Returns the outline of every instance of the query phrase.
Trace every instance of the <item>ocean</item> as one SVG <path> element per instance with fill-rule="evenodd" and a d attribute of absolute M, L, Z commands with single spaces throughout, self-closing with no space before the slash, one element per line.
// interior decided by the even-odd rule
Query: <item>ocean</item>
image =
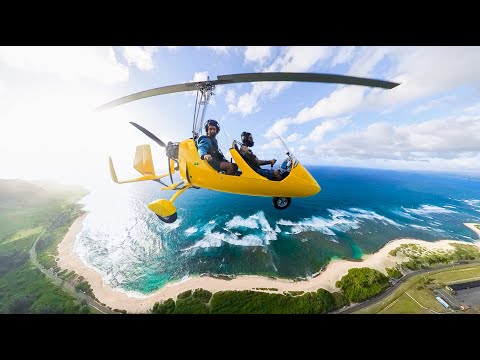
<path fill-rule="evenodd" d="M 331 167 L 307 167 L 323 189 L 317 195 L 307 198 L 294 198 L 289 208 L 277 211 L 273 206 L 271 198 L 237 195 L 202 189 L 187 189 L 175 202 L 179 219 L 173 224 L 164 224 L 145 205 L 159 198 L 169 199 L 175 192 L 160 190 L 161 185 L 153 181 L 118 185 L 114 184 L 94 189 L 81 201 L 88 212 L 75 244 L 75 250 L 86 263 L 102 274 L 104 281 L 111 286 L 127 292 L 147 294 L 159 289 L 171 281 L 177 281 L 203 273 L 223 275 L 251 274 L 287 278 L 309 277 L 317 273 L 333 258 L 356 259 L 376 251 L 389 241 L 398 238 L 414 238 L 426 240 L 450 239 L 472 242 L 477 239 L 477 235 L 464 226 L 463 222 L 480 222 L 480 177 L 458 174 L 432 173 Z"/>

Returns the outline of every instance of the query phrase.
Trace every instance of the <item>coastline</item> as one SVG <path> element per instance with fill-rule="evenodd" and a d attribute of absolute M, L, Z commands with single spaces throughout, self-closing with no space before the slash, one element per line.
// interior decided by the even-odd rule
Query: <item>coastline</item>
<path fill-rule="evenodd" d="M 84 214 L 74 221 L 58 248 L 58 259 L 57 264 L 63 269 L 73 270 L 90 284 L 95 295 L 99 301 L 112 308 L 123 309 L 131 313 L 145 313 L 152 308 L 155 302 L 159 302 L 170 298 L 176 298 L 179 293 L 200 288 L 213 292 L 229 290 L 252 290 L 256 288 L 275 288 L 279 291 L 269 291 L 275 293 L 282 293 L 286 291 L 315 291 L 319 288 L 323 288 L 331 292 L 339 291 L 334 284 L 339 280 L 352 268 L 369 267 L 380 271 L 386 275 L 385 267 L 391 268 L 406 259 L 400 256 L 391 256 L 389 252 L 402 244 L 417 244 L 425 247 L 429 250 L 454 249 L 448 243 L 458 243 L 463 244 L 467 242 L 455 240 L 440 240 L 432 242 L 417 239 L 405 238 L 391 240 L 375 253 L 362 256 L 362 261 L 354 261 L 337 259 L 332 261 L 316 276 L 304 281 L 296 281 L 288 279 L 275 279 L 254 275 L 242 275 L 227 281 L 222 279 L 206 276 L 196 276 L 173 283 L 169 283 L 152 294 L 139 297 L 133 297 L 124 292 L 105 285 L 100 274 L 84 264 L 74 251 L 75 238 L 82 228 L 82 223 L 87 214 Z M 475 222 L 463 224 L 476 233 L 479 238 L 474 244 L 480 248 L 480 230 L 475 227 Z"/>

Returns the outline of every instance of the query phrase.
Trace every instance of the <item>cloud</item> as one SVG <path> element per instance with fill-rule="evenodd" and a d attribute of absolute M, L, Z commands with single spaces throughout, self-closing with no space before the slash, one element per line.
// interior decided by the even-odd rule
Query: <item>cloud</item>
<path fill-rule="evenodd" d="M 208 77 L 208 71 L 204 71 L 202 72 L 198 72 L 194 73 L 193 80 L 192 78 L 191 82 L 195 82 L 206 81 Z"/>
<path fill-rule="evenodd" d="M 285 142 L 286 141 L 287 142 L 295 142 L 302 138 L 302 134 L 298 133 L 294 133 L 290 135 L 286 138 Z"/>
<path fill-rule="evenodd" d="M 315 146 L 315 153 L 327 156 L 363 159 L 370 159 L 375 158 L 380 159 L 417 161 L 424 160 L 431 160 L 432 158 L 445 159 L 466 158 L 477 157 L 480 151 L 480 115 L 474 116 L 462 116 L 444 118 L 431 120 L 412 125 L 396 126 L 383 122 L 372 124 L 362 131 L 341 135 L 328 143 Z"/>
<path fill-rule="evenodd" d="M 423 112 L 424 112 L 433 108 L 437 108 L 443 106 L 451 104 L 455 99 L 456 101 L 456 96 L 454 95 L 448 95 L 450 96 L 445 96 L 435 99 L 432 100 L 424 104 L 420 105 L 413 110 L 412 111 L 413 114 L 417 114 Z"/>
<path fill-rule="evenodd" d="M 230 48 L 230 46 L 204 46 L 207 48 L 211 50 L 212 50 L 219 55 L 224 54 L 228 54 L 228 52 Z"/>
<path fill-rule="evenodd" d="M 338 51 L 334 57 L 333 57 L 331 65 L 333 67 L 337 65 L 340 65 L 348 62 L 353 58 L 355 50 L 355 46 L 346 46 L 344 47 L 340 47 Z"/>
<path fill-rule="evenodd" d="M 387 107 L 397 107 L 401 105 L 447 91 L 467 86 L 477 87 L 480 80 L 480 73 L 477 68 L 480 61 L 480 47 L 396 47 L 387 49 L 390 67 L 385 73 L 388 79 L 403 83 L 391 91 L 371 93 L 367 99 L 372 106 Z"/>
<path fill-rule="evenodd" d="M 297 124 L 301 124 L 320 118 L 331 117 L 335 117 L 347 114 L 355 109 L 363 103 L 365 94 L 368 89 L 363 87 L 355 86 L 343 86 L 326 97 L 321 99 L 311 107 L 307 107 L 298 112 L 298 113 L 295 117 L 287 118 L 283 118 L 275 122 L 273 126 L 267 130 L 267 136 L 272 136 L 273 131 L 274 132 L 281 135 L 287 132 L 290 125 Z"/>
<path fill-rule="evenodd" d="M 281 128 L 282 132 L 287 132 L 290 125 L 303 123 L 323 117 L 348 115 L 356 111 L 383 109 L 383 112 L 390 112 L 394 109 L 413 101 L 417 101 L 430 96 L 464 86 L 477 87 L 480 80 L 480 73 L 477 69 L 477 65 L 480 61 L 480 47 L 363 47 L 354 51 L 348 75 L 364 77 L 373 77 L 401 83 L 401 85 L 389 90 L 356 86 L 340 86 L 328 96 L 317 101 L 313 106 L 302 109 L 294 116 L 278 120 L 270 129 Z M 436 104 L 426 104 L 417 107 L 417 112 L 421 112 Z M 341 49 L 337 55 L 343 60 L 347 55 L 340 56 Z M 382 76 L 373 75 L 381 71 Z"/>
<path fill-rule="evenodd" d="M 326 59 L 330 56 L 332 52 L 331 48 L 325 47 L 311 47 L 291 47 L 285 48 L 282 52 L 269 66 L 265 68 L 265 72 L 305 72 L 318 62 Z M 263 96 L 267 96 L 271 98 L 275 97 L 284 89 L 289 86 L 290 82 L 261 82 L 253 84 L 251 92 L 240 95 L 236 103 L 234 102 L 228 104 L 229 111 L 235 113 L 240 113 L 244 116 L 259 110 L 258 99 Z"/>
<path fill-rule="evenodd" d="M 122 48 L 124 57 L 129 65 L 131 64 L 135 65 L 138 69 L 143 71 L 150 70 L 154 68 L 153 59 L 152 60 L 153 54 L 159 49 L 156 47 L 152 47 L 130 46 L 126 46 Z"/>
<path fill-rule="evenodd" d="M 102 83 L 115 83 L 127 81 L 129 76 L 128 68 L 118 62 L 112 47 L 37 47 L 0 47 L 0 61 L 14 68 L 25 71 L 30 71 L 35 73 L 52 75 L 67 80 L 76 80 L 85 78 Z"/>
<path fill-rule="evenodd" d="M 333 131 L 339 129 L 345 126 L 350 123 L 349 118 L 351 117 L 345 117 L 343 118 L 331 119 L 323 121 L 320 125 L 316 126 L 308 136 L 301 141 L 306 142 L 314 141 L 312 142 L 319 142 L 323 140 L 325 133 Z"/>
<path fill-rule="evenodd" d="M 250 62 L 257 63 L 261 65 L 271 56 L 271 46 L 247 46 L 245 50 L 245 62 L 248 63 Z"/>

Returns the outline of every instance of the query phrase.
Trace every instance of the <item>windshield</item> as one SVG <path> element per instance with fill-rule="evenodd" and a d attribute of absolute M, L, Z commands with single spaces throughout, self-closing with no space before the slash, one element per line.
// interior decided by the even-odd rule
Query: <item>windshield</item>
<path fill-rule="evenodd" d="M 273 143 L 277 146 L 276 147 L 281 149 L 280 151 L 287 156 L 284 162 L 279 166 L 283 169 L 290 165 L 294 167 L 297 165 L 298 161 L 295 157 L 292 151 L 291 151 L 283 140 L 278 134 L 274 133 L 274 139 Z M 289 164 L 289 159 L 291 163 L 292 164 Z"/>

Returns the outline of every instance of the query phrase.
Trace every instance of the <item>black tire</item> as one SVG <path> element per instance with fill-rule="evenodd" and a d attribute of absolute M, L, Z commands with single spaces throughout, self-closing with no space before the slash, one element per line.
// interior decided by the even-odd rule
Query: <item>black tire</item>
<path fill-rule="evenodd" d="M 177 219 L 177 212 L 175 212 L 175 213 L 169 216 L 163 217 L 159 215 L 156 216 L 161 220 L 166 223 L 172 223 L 176 221 Z"/>
<path fill-rule="evenodd" d="M 289 207 L 289 206 L 291 202 L 291 198 L 289 197 L 274 197 L 272 201 L 275 208 L 279 210 L 283 210 Z"/>

